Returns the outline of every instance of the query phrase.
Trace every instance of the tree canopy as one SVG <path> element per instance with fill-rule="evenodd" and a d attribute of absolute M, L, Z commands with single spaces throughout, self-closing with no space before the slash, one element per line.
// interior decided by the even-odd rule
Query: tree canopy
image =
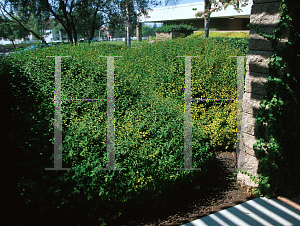
<path fill-rule="evenodd" d="M 112 27 L 120 27 L 123 22 L 127 19 L 124 13 L 126 4 L 130 5 L 130 14 L 129 22 L 134 26 L 136 23 L 136 18 L 141 15 L 147 15 L 149 0 L 108 0 L 104 1 L 94 0 L 51 0 L 53 1 L 45 0 L 32 0 L 28 1 L 20 0 L 3 0 L 0 4 L 2 13 L 9 17 L 13 21 L 17 22 L 24 29 L 30 32 L 38 39 L 47 44 L 40 34 L 29 26 L 29 21 L 32 16 L 37 20 L 36 23 L 43 23 L 51 18 L 54 18 L 56 22 L 55 26 L 61 25 L 68 36 L 71 43 L 77 42 L 78 35 L 92 40 L 95 34 L 95 31 L 99 30 L 101 26 L 108 23 Z M 158 3 L 151 1 L 151 4 L 158 5 Z M 138 7 L 140 13 L 136 13 Z M 135 2 L 137 6 L 133 6 Z"/>
<path fill-rule="evenodd" d="M 23 29 L 19 24 L 9 20 L 2 15 L 0 17 L 0 37 L 5 38 L 3 39 L 8 39 L 11 41 L 15 48 L 16 48 L 13 40 L 15 39 L 19 39 L 27 37 L 29 34 L 29 32 Z"/>

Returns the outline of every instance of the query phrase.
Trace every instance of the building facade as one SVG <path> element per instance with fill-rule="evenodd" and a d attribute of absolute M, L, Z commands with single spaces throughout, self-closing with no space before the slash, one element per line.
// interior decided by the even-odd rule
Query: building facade
<path fill-rule="evenodd" d="M 158 8 L 150 9 L 148 14 L 149 18 L 142 16 L 139 18 L 139 22 L 144 23 L 163 23 L 164 25 L 186 23 L 184 24 L 192 25 L 198 29 L 200 28 L 204 28 L 204 18 L 196 18 L 195 14 L 200 11 L 204 11 L 204 1 L 197 3 L 192 3 L 180 4 L 173 6 L 162 7 Z M 241 6 L 242 12 L 238 13 L 232 6 L 228 6 L 227 10 L 222 10 L 211 14 L 210 28 L 215 28 L 219 30 L 251 30 L 246 26 L 249 24 L 250 20 L 252 1 L 249 1 L 248 6 L 242 8 Z"/>
<path fill-rule="evenodd" d="M 49 43 L 62 40 L 62 41 L 66 41 L 67 40 L 67 36 L 63 36 L 55 34 L 53 31 L 53 29 L 48 29 L 50 30 L 45 30 L 45 35 L 43 36 L 46 42 Z M 27 43 L 33 43 L 37 41 L 37 40 L 31 33 L 27 38 L 17 39 L 14 40 L 15 45 L 16 44 Z M 0 43 L 1 45 L 12 44 L 11 40 L 7 39 L 5 39 L 1 37 L 0 39 Z"/>

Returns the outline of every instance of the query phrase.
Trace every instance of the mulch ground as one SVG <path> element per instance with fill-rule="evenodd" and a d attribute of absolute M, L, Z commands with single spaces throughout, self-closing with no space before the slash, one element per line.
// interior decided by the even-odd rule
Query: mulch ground
<path fill-rule="evenodd" d="M 247 187 L 238 183 L 232 179 L 233 170 L 228 170 L 235 167 L 236 158 L 234 152 L 223 152 L 215 153 L 219 156 L 214 164 L 210 164 L 208 168 L 208 174 L 200 179 L 194 180 L 191 184 L 187 185 L 183 188 L 172 188 L 163 193 L 159 199 L 159 204 L 155 206 L 154 202 L 149 201 L 140 205 L 134 204 L 128 205 L 126 209 L 118 220 L 106 219 L 107 226 L 179 226 L 193 221 L 211 214 L 234 206 L 245 202 L 254 198 L 251 194 L 247 194 Z M 38 210 L 29 210 L 20 216 L 20 213 L 17 208 L 13 213 L 7 213 L 6 216 L 11 216 L 15 215 L 14 218 L 8 218 L 9 222 L 18 219 L 22 219 L 23 224 L 17 224 L 13 223 L 1 225 L 79 225 L 66 222 L 62 224 L 52 224 L 47 221 L 39 220 L 36 214 Z M 300 204 L 300 194 L 295 198 L 290 200 Z M 27 215 L 34 216 L 35 218 L 28 217 Z M 26 220 L 21 217 L 26 215 Z M 11 207 L 9 210 L 16 209 Z M 195 190 L 195 187 L 200 188 Z M 22 212 L 25 210 L 21 208 Z"/>
<path fill-rule="evenodd" d="M 234 152 L 225 151 L 216 153 L 218 157 L 215 164 L 210 165 L 209 173 L 205 177 L 198 181 L 195 181 L 183 189 L 171 189 L 165 192 L 159 199 L 160 201 L 158 205 L 148 202 L 141 205 L 132 205 L 122 213 L 121 218 L 116 221 L 107 222 L 108 225 L 115 226 L 127 226 L 131 225 L 142 226 L 151 226 L 149 225 L 162 226 L 181 225 L 195 220 L 208 215 L 228 208 L 255 198 L 247 193 L 247 187 L 244 186 L 232 179 L 233 170 L 228 169 L 230 168 L 234 168 L 236 163 L 236 156 Z M 200 189 L 195 189 L 196 186 Z"/>

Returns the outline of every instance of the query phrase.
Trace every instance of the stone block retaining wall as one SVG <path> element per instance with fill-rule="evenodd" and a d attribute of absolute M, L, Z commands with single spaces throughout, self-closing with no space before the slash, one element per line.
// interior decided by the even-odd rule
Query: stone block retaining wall
<path fill-rule="evenodd" d="M 175 32 L 173 31 L 168 33 L 166 32 L 156 32 L 156 40 L 157 42 L 162 41 L 173 39 L 177 37 L 180 37 L 181 33 L 182 35 L 183 33 L 185 38 L 188 34 L 181 32 Z"/>
<path fill-rule="evenodd" d="M 243 111 L 240 142 L 237 146 L 238 164 L 238 168 L 251 173 L 257 178 L 258 160 L 253 149 L 253 144 L 256 143 L 256 129 L 257 125 L 255 120 L 260 100 L 262 99 L 265 92 L 264 85 L 267 81 L 268 67 L 269 58 L 272 54 L 271 43 L 260 35 L 256 33 L 255 29 L 250 29 L 249 38 L 249 51 L 247 55 L 245 87 L 245 92 L 243 96 Z M 263 32 L 271 35 L 276 26 L 280 20 L 279 8 L 282 0 L 253 0 L 250 19 L 250 23 L 261 28 Z M 245 182 L 245 185 L 256 187 L 259 186 L 251 180 L 249 176 L 239 173 L 238 173 L 237 178 L 239 182 Z M 287 41 L 288 34 L 284 34 L 280 44 Z M 265 135 L 268 139 L 268 132 L 266 128 Z"/>

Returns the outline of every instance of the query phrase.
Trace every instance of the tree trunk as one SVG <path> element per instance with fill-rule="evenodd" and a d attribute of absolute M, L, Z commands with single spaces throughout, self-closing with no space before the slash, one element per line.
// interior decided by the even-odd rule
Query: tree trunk
<path fill-rule="evenodd" d="M 125 23 L 125 44 L 129 47 L 131 47 L 130 32 L 129 14 L 129 9 L 128 2 L 126 2 L 125 9 L 126 14 Z"/>
<path fill-rule="evenodd" d="M 67 32 L 68 36 L 68 39 L 70 43 L 73 43 L 72 31 L 68 30 Z"/>
<path fill-rule="evenodd" d="M 92 23 L 92 27 L 90 35 L 91 36 L 87 39 L 91 41 L 92 41 L 93 37 L 94 39 L 94 34 L 96 29 L 95 25 L 97 13 L 98 7 L 97 8 L 97 9 L 94 14 Z"/>
<path fill-rule="evenodd" d="M 71 18 L 71 26 L 73 33 L 74 42 L 72 43 L 76 44 L 77 42 L 77 34 L 74 22 L 72 16 Z"/>
<path fill-rule="evenodd" d="M 10 40 L 12 43 L 15 49 L 16 49 L 16 47 L 14 43 L 13 39 L 10 39 Z"/>
<path fill-rule="evenodd" d="M 63 25 L 64 26 L 66 31 L 68 35 L 68 38 L 71 43 L 73 43 L 72 30 L 74 29 L 72 25 L 74 25 L 72 19 L 71 12 L 67 13 L 64 1 L 60 1 L 61 5 L 62 3 L 62 8 L 64 16 L 66 19 L 66 27 Z M 69 20 L 68 15 L 69 14 L 71 17 L 71 21 Z M 59 22 L 59 19 L 58 20 Z"/>
<path fill-rule="evenodd" d="M 96 32 L 95 23 L 93 23 L 90 35 L 91 36 L 87 39 L 91 41 L 92 41 L 93 37 L 94 39 L 95 30 Z"/>
<path fill-rule="evenodd" d="M 74 31 L 74 43 L 76 44 L 78 40 L 77 39 L 77 33 L 75 28 Z"/>
<path fill-rule="evenodd" d="M 126 24 L 125 29 L 126 36 L 125 37 L 125 42 L 128 47 L 131 47 L 130 30 L 130 25 L 129 24 L 130 23 Z"/>
<path fill-rule="evenodd" d="M 138 20 L 137 22 L 136 28 L 136 32 L 137 42 L 143 41 L 142 40 L 142 25 Z"/>
<path fill-rule="evenodd" d="M 210 14 L 207 19 L 205 15 L 204 18 L 204 24 L 205 34 L 205 38 L 209 37 L 209 30 L 210 18 Z M 211 8 L 210 0 L 205 0 L 204 3 L 204 5 L 205 3 L 204 8 L 210 10 Z"/>
<path fill-rule="evenodd" d="M 210 17 L 208 19 L 204 18 L 204 24 L 205 34 L 205 38 L 209 37 L 209 31 Z"/>
<path fill-rule="evenodd" d="M 68 19 L 68 24 L 67 22 L 66 26 L 63 25 L 68 36 L 68 41 L 72 43 L 73 41 L 72 28 L 71 28 L 69 20 Z"/>
<path fill-rule="evenodd" d="M 115 35 L 115 29 L 113 28 L 111 32 L 111 38 L 113 39 Z"/>

